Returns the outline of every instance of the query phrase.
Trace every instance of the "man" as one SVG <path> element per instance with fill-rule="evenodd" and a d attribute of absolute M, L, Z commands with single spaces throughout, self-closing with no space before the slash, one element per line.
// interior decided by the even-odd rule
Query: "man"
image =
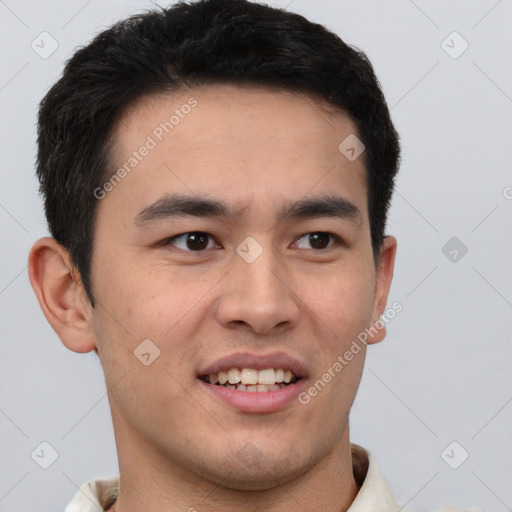
<path fill-rule="evenodd" d="M 370 452 L 350 443 L 348 417 L 362 374 L 367 345 L 384 340 L 386 321 L 399 311 L 399 304 L 387 305 L 397 243 L 383 232 L 399 159 L 398 138 L 377 80 L 364 54 L 346 45 L 336 35 L 298 15 L 243 0 L 204 0 L 179 4 L 121 21 L 76 52 L 40 105 L 37 168 L 51 235 L 35 243 L 29 258 L 29 277 L 44 313 L 66 347 L 80 353 L 96 350 L 104 370 L 119 460 L 120 478 L 100 478 L 83 485 L 66 512 L 108 510 L 117 512 L 273 510 L 344 511 L 400 511 Z"/>

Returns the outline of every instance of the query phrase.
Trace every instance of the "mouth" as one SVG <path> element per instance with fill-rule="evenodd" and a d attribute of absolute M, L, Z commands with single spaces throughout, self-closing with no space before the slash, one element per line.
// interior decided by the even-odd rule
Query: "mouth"
<path fill-rule="evenodd" d="M 230 408 L 245 413 L 267 413 L 276 412 L 288 407 L 297 402 L 297 396 L 306 387 L 307 375 L 305 368 L 298 360 L 283 353 L 275 353 L 263 355 L 243 352 L 225 356 L 209 366 L 202 369 L 198 372 L 197 376 L 202 388 L 208 396 Z"/>
<path fill-rule="evenodd" d="M 199 377 L 205 382 L 213 385 L 246 392 L 268 392 L 277 391 L 297 382 L 301 379 L 289 368 L 269 368 L 260 370 L 253 368 L 231 368 Z"/>

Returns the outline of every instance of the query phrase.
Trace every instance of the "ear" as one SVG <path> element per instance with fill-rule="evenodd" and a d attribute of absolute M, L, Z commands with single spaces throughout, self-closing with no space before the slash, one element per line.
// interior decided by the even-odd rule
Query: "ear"
<path fill-rule="evenodd" d="M 37 241 L 33 246 L 30 252 L 28 264 L 29 279 L 44 315 L 65 346 L 74 352 L 83 353 L 93 351 L 96 346 L 88 320 L 92 308 L 83 289 L 78 272 L 74 266 L 67 250 L 50 237 L 46 237 Z"/>
<path fill-rule="evenodd" d="M 376 290 L 371 325 L 368 329 L 369 334 L 367 340 L 368 345 L 382 341 L 386 335 L 386 330 L 385 323 L 380 318 L 385 309 L 392 280 L 397 244 L 397 240 L 391 236 L 385 236 L 383 242 L 382 247 L 380 252 L 377 273 Z"/>

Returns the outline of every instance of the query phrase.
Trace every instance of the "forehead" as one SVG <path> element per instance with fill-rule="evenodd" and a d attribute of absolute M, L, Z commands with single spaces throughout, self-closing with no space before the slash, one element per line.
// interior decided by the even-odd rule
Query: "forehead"
<path fill-rule="evenodd" d="M 123 177 L 109 194 L 109 200 L 127 201 L 142 208 L 163 193 L 181 193 L 229 197 L 243 208 L 245 199 L 252 198 L 251 207 L 274 205 L 278 202 L 304 196 L 313 191 L 324 194 L 333 192 L 335 188 L 353 202 L 363 201 L 366 192 L 364 154 L 352 162 L 340 152 L 339 146 L 346 138 L 357 134 L 357 127 L 345 112 L 308 95 L 287 91 L 249 86 L 214 85 L 143 97 L 126 110 L 114 129 L 110 175 L 124 168 Z"/>
<path fill-rule="evenodd" d="M 358 133 L 356 125 L 345 111 L 322 100 L 303 93 L 273 88 L 223 84 L 219 85 L 209 85 L 167 93 L 154 94 L 140 98 L 126 109 L 118 122 L 114 132 L 115 147 L 121 152 L 125 150 L 132 151 L 144 136 L 152 138 L 157 145 L 171 144 L 178 149 L 213 146 L 209 149 L 230 149 L 233 154 L 240 152 L 247 153 L 251 144 L 257 152 L 256 144 L 266 144 L 271 149 L 280 148 L 282 143 L 286 142 L 287 156 L 299 155 L 306 150 L 310 153 L 316 149 L 318 154 L 329 154 L 334 157 L 339 158 L 338 144 L 345 136 Z M 283 156 L 285 151 L 278 151 Z"/>

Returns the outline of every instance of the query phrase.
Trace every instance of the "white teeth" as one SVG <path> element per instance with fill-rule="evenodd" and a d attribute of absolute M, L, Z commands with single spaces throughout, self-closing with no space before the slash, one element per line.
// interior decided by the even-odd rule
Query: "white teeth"
<path fill-rule="evenodd" d="M 222 387 L 239 391 L 254 392 L 259 392 L 276 391 L 285 387 L 285 384 L 281 384 L 265 385 L 261 384 L 251 385 L 237 384 L 233 385 L 226 382 Z"/>
<path fill-rule="evenodd" d="M 258 383 L 261 385 L 270 385 L 275 384 L 276 381 L 274 369 L 266 369 L 264 370 L 260 370 L 258 373 Z"/>
<path fill-rule="evenodd" d="M 241 374 L 241 382 L 246 385 L 254 385 L 258 383 L 258 371 L 254 369 L 244 368 L 243 367 Z"/>
<path fill-rule="evenodd" d="M 240 372 L 237 368 L 233 368 L 228 371 L 228 380 L 230 384 L 236 384 L 240 383 L 241 379 L 241 374 Z"/>
<path fill-rule="evenodd" d="M 280 389 L 291 382 L 295 377 L 291 370 L 277 369 L 272 368 L 260 370 L 249 368 L 230 368 L 232 369 L 220 371 L 218 374 L 209 374 L 207 381 L 211 384 L 224 386 L 230 389 L 235 389 L 240 391 L 259 392 L 274 391 Z"/>

